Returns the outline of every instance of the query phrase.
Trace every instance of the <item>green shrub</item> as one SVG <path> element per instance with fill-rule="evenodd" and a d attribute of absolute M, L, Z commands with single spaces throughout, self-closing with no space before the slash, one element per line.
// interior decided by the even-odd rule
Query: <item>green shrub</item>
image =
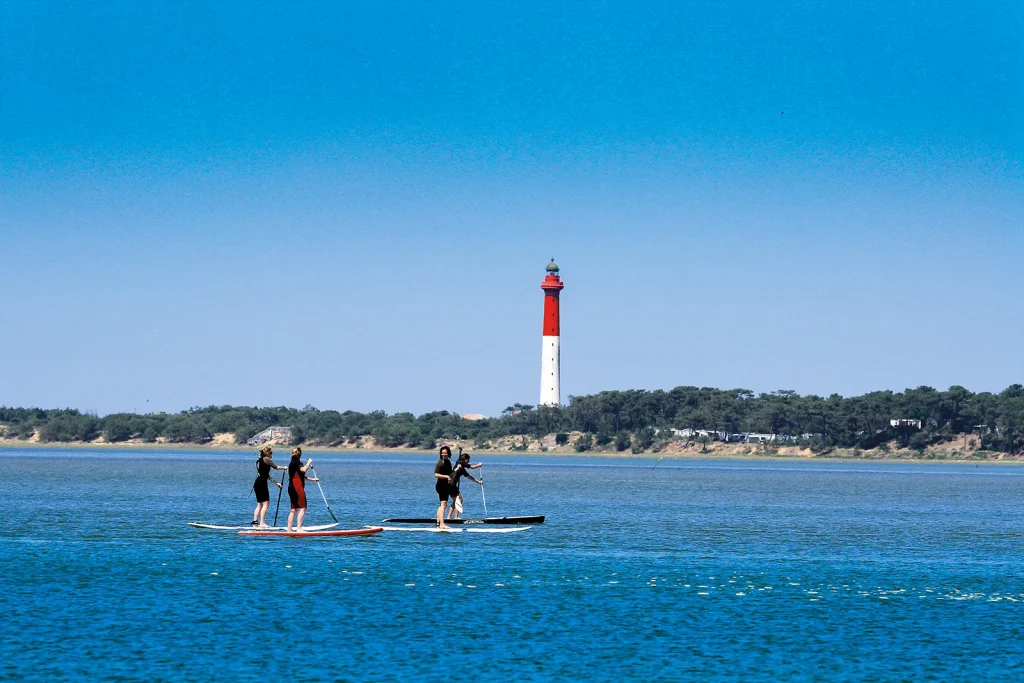
<path fill-rule="evenodd" d="M 583 434 L 578 437 L 574 443 L 574 450 L 577 452 L 586 452 L 592 450 L 593 446 L 593 437 L 589 434 Z"/>
<path fill-rule="evenodd" d="M 614 445 L 616 451 L 620 452 L 624 451 L 631 446 L 632 442 L 630 435 L 626 432 L 620 432 L 615 436 Z"/>

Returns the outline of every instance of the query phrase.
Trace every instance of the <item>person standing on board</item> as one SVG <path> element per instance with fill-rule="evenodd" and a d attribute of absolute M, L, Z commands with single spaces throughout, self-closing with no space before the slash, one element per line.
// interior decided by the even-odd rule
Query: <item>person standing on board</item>
<path fill-rule="evenodd" d="M 265 519 L 269 506 L 270 499 L 268 485 L 271 470 L 286 470 L 286 467 L 276 465 L 272 458 L 272 450 L 270 446 L 264 446 L 259 452 L 259 456 L 256 463 L 257 471 L 257 477 L 253 485 L 257 503 L 253 515 L 252 526 L 266 527 Z M 273 482 L 279 489 L 283 486 L 275 481 Z"/>
<path fill-rule="evenodd" d="M 290 463 L 288 467 L 290 510 L 285 531 L 292 531 L 292 525 L 297 513 L 297 523 L 294 530 L 298 532 L 303 532 L 303 522 L 307 506 L 305 490 L 306 472 L 312 465 L 312 459 L 308 458 L 305 466 L 301 462 L 302 449 L 297 447 L 292 450 Z M 318 478 L 310 477 L 307 481 L 318 482 Z"/>
<path fill-rule="evenodd" d="M 482 478 L 478 480 L 472 477 L 467 470 L 482 467 L 482 463 L 478 463 L 474 465 L 470 465 L 470 455 L 467 453 L 462 453 L 460 448 L 460 455 L 457 463 L 452 472 L 449 495 L 452 501 L 452 505 L 449 511 L 449 519 L 458 519 L 462 510 L 462 498 L 459 486 L 460 479 L 464 476 L 482 486 L 483 483 Z"/>
<path fill-rule="evenodd" d="M 444 516 L 449 496 L 451 480 L 451 476 L 453 469 L 450 459 L 451 455 L 451 450 L 449 446 L 442 446 L 439 450 L 439 459 L 435 465 L 434 475 L 435 479 L 435 490 L 439 497 L 440 502 L 436 514 L 436 523 L 437 527 L 444 529 L 448 528 L 444 521 Z"/>

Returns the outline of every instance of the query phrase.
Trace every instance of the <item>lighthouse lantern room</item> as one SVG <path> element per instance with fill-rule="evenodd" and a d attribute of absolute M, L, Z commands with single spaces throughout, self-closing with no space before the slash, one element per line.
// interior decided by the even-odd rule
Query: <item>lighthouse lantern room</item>
<path fill-rule="evenodd" d="M 541 287 L 544 292 L 544 305 L 542 359 L 541 375 L 540 406 L 558 406 L 560 402 L 560 336 L 559 313 L 559 293 L 565 287 L 559 276 L 559 268 L 553 258 L 546 268 L 546 276 L 542 282 Z"/>

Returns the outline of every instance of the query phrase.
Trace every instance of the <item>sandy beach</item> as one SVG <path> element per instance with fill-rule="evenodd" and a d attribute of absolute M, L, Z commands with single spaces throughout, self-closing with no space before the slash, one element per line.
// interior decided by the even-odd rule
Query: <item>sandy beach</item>
<path fill-rule="evenodd" d="M 629 450 L 617 451 L 610 445 L 583 452 L 576 451 L 571 444 L 576 435 L 571 435 L 568 445 L 556 445 L 554 433 L 539 439 L 527 437 L 505 437 L 492 447 L 481 448 L 468 441 L 453 440 L 440 442 L 456 449 L 460 447 L 480 458 L 498 456 L 535 456 L 633 458 L 656 461 L 706 459 L 739 460 L 850 461 L 1010 463 L 1024 462 L 1024 457 L 1011 454 L 962 448 L 963 440 L 956 440 L 920 451 L 890 445 L 889 449 L 832 449 L 823 453 L 816 453 L 806 448 L 713 442 L 704 451 L 700 444 L 686 444 L 677 441 L 669 442 L 657 449 L 635 452 Z M 203 444 L 170 442 L 162 439 L 152 443 L 137 439 L 110 443 L 101 438 L 92 441 L 42 442 L 37 436 L 29 440 L 0 438 L 0 450 L 19 449 L 94 449 L 214 451 L 252 453 L 258 448 L 235 443 L 234 434 L 224 433 Z M 377 444 L 372 437 L 365 437 L 354 443 L 332 446 L 305 443 L 301 444 L 304 453 L 400 453 L 434 455 L 436 450 L 402 446 L 387 447 Z M 280 452 L 290 450 L 291 444 L 273 441 L 268 444 Z"/>

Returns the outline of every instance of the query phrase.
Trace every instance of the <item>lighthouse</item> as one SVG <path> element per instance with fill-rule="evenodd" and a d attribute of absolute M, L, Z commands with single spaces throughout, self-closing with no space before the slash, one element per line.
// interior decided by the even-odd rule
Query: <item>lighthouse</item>
<path fill-rule="evenodd" d="M 558 406 L 560 402 L 560 336 L 559 313 L 559 293 L 565 287 L 559 277 L 559 268 L 553 258 L 546 268 L 546 276 L 542 282 L 541 287 L 544 292 L 543 334 L 540 394 L 539 406 Z"/>

